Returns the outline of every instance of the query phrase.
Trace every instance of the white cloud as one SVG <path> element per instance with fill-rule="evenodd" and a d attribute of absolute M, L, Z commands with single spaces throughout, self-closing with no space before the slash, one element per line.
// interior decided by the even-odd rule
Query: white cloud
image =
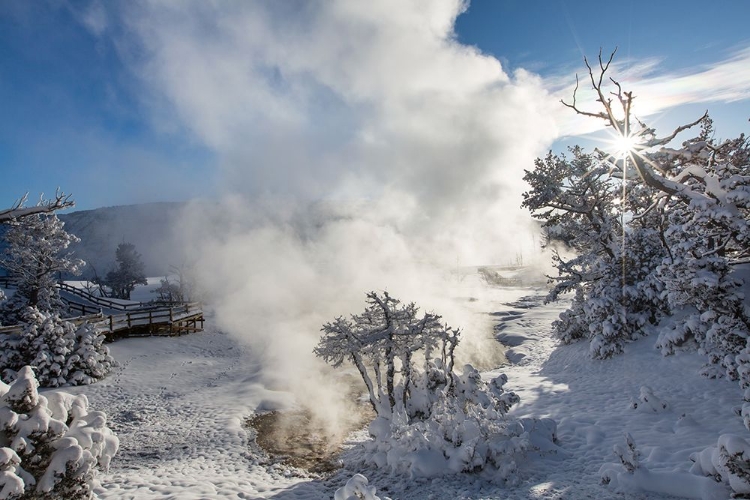
<path fill-rule="evenodd" d="M 93 0 L 87 7 L 82 14 L 82 20 L 86 27 L 99 37 L 104 33 L 108 26 L 108 23 L 106 11 L 102 4 L 98 0 Z"/>
<path fill-rule="evenodd" d="M 318 198 L 339 190 L 341 182 L 365 184 L 360 191 L 370 192 L 384 186 L 397 186 L 432 206 L 475 197 L 500 178 L 520 177 L 521 168 L 556 134 L 546 106 L 551 105 L 540 81 L 524 73 L 510 77 L 503 72 L 499 61 L 454 41 L 453 24 L 464 5 L 458 0 L 440 1 L 338 2 L 147 3 L 142 10 L 130 13 L 130 26 L 139 38 L 137 69 L 152 92 L 166 103 L 169 116 L 223 156 L 228 185 L 251 191 L 289 192 Z"/>

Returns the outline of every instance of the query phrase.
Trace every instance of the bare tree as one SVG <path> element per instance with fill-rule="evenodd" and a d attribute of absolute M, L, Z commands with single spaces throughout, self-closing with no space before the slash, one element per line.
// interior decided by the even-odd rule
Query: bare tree
<path fill-rule="evenodd" d="M 414 303 L 403 305 L 385 291 L 382 296 L 373 291 L 367 294 L 368 306 L 361 315 L 353 315 L 350 319 L 339 317 L 322 327 L 323 335 L 314 353 L 336 368 L 346 360 L 352 362 L 358 370 L 367 388 L 372 408 L 380 415 L 391 415 L 397 406 L 405 407 L 412 387 L 414 372 L 414 354 L 420 350 L 428 360 L 436 351 L 447 374 L 453 373 L 454 353 L 459 337 L 459 330 L 441 324 L 439 315 L 428 313 L 418 318 L 418 309 Z M 452 384 L 452 376 L 446 375 L 447 383 Z"/>

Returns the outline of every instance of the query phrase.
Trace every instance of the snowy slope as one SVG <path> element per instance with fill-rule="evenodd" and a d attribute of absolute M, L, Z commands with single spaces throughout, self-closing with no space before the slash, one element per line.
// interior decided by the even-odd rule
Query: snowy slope
<path fill-rule="evenodd" d="M 83 277 L 89 278 L 93 276 L 93 269 L 102 277 L 115 267 L 115 251 L 119 243 L 126 242 L 134 244 L 138 252 L 142 254 L 146 274 L 152 276 L 166 275 L 170 265 L 180 265 L 184 258 L 175 229 L 186 203 L 152 203 L 146 204 L 110 207 L 59 214 L 58 216 L 65 224 L 65 230 L 79 237 L 82 241 L 69 247 L 77 257 L 81 258 L 89 264 L 84 271 Z"/>
<path fill-rule="evenodd" d="M 169 272 L 169 267 L 184 264 L 187 256 L 184 247 L 192 243 L 191 236 L 194 231 L 214 231 L 218 235 L 227 235 L 227 216 L 219 205 L 211 201 L 194 201 L 184 203 L 164 202 L 108 207 L 57 214 L 65 224 L 65 230 L 79 237 L 81 242 L 71 245 L 70 250 L 89 264 L 84 271 L 83 278 L 91 278 L 95 269 L 99 276 L 103 276 L 114 267 L 116 246 L 123 242 L 133 243 L 143 259 L 146 274 L 150 276 L 163 276 Z M 286 221 L 303 239 L 330 221 L 355 217 L 366 212 L 365 202 L 339 202 L 319 202 L 299 208 L 293 214 L 279 213 L 274 216 L 290 218 Z M 263 223 L 274 214 L 248 214 L 245 223 L 251 226 Z M 0 224 L 0 236 L 6 229 Z M 0 239 L 0 251 L 4 245 Z"/>
<path fill-rule="evenodd" d="M 715 443 L 720 433 L 746 434 L 740 419 L 732 414 L 732 406 L 741 403 L 741 393 L 735 382 L 702 379 L 696 374 L 702 359 L 694 352 L 663 359 L 648 337 L 629 345 L 627 354 L 608 361 L 591 361 L 584 344 L 559 347 L 549 336 L 550 324 L 565 304 L 542 305 L 538 290 L 520 288 L 497 291 L 493 299 L 470 303 L 477 312 L 492 313 L 498 336 L 513 345 L 508 356 L 519 363 L 488 374 L 507 373 L 509 387 L 522 397 L 515 413 L 522 416 L 551 417 L 558 421 L 559 451 L 532 457 L 520 467 L 524 478 L 519 486 L 506 489 L 478 476 L 462 475 L 422 481 L 393 476 L 358 463 L 357 439 L 365 439 L 364 432 L 356 433 L 343 457 L 347 467 L 325 479 L 280 464 L 266 465 L 264 456 L 251 442 L 242 422 L 255 412 L 291 406 L 291 394 L 264 386 L 259 362 L 254 353 L 230 337 L 209 328 L 206 332 L 177 338 L 147 338 L 122 340 L 110 346 L 120 365 L 108 379 L 92 386 L 71 389 L 88 394 L 92 408 L 106 411 L 122 445 L 109 473 L 103 475 L 100 498 L 234 498 L 327 499 L 355 473 L 364 473 L 380 494 L 394 499 L 667 498 L 681 487 L 690 490 L 684 496 L 701 497 L 701 478 L 689 474 L 689 454 Z M 642 455 L 641 464 L 652 484 L 642 478 L 620 491 L 600 484 L 600 467 L 618 462 L 612 447 L 624 441 L 624 432 L 631 433 Z M 648 404 L 631 409 L 631 398 L 637 400 L 644 385 L 669 406 L 654 412 Z M 728 492 L 715 482 L 719 495 L 712 498 L 727 498 Z M 636 490 L 647 485 L 657 493 Z M 527 295 L 537 295 L 533 300 L 518 300 Z"/>

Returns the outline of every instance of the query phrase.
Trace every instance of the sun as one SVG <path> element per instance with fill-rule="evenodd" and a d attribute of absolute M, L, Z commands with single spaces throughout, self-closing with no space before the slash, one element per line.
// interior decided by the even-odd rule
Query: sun
<path fill-rule="evenodd" d="M 621 159 L 636 151 L 638 144 L 638 135 L 618 134 L 609 141 L 611 149 L 610 153 L 616 158 Z"/>

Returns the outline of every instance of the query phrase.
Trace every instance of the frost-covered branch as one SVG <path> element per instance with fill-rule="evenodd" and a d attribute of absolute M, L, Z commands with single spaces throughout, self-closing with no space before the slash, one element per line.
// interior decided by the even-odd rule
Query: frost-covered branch
<path fill-rule="evenodd" d="M 28 193 L 25 194 L 9 208 L 0 210 L 0 224 L 5 222 L 36 214 L 48 214 L 60 210 L 73 207 L 75 204 L 70 195 L 66 195 L 58 189 L 53 199 L 45 200 L 42 195 L 37 205 L 30 207 L 25 206 L 28 199 Z"/>

